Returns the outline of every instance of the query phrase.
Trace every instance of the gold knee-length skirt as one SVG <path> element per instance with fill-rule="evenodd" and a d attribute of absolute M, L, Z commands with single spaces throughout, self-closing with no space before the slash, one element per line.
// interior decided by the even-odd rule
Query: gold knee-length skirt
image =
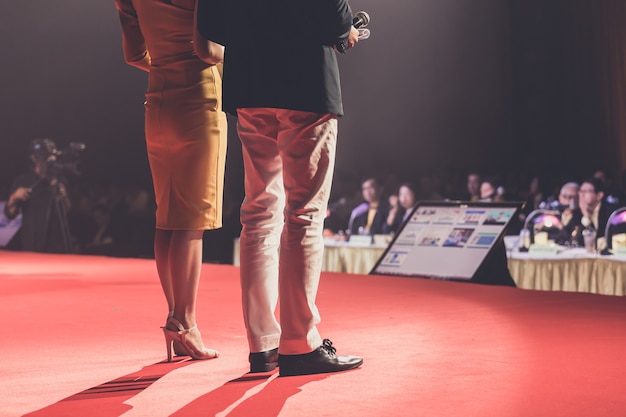
<path fill-rule="evenodd" d="M 226 117 L 221 108 L 221 75 L 216 66 L 207 67 L 201 62 L 189 62 L 165 69 L 150 69 L 149 86 L 146 96 L 145 128 L 148 156 L 156 198 L 156 228 L 168 230 L 207 230 L 222 227 L 222 206 L 227 137 L 227 126 Z"/>

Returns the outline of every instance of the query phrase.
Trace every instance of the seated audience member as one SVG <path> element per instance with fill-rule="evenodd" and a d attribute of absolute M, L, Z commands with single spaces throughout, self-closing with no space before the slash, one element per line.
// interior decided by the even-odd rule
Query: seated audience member
<path fill-rule="evenodd" d="M 560 219 L 563 226 L 567 225 L 572 218 L 573 210 L 578 207 L 578 196 L 579 184 L 576 182 L 568 182 L 563 184 L 556 199 L 544 202 L 539 207 L 545 209 L 556 210 L 560 212 Z"/>
<path fill-rule="evenodd" d="M 353 209 L 349 221 L 349 229 L 351 235 L 365 235 L 386 234 L 390 232 L 389 226 L 387 224 L 387 219 L 389 214 L 390 206 L 388 199 L 383 198 L 383 189 L 376 178 L 370 177 L 361 182 L 361 190 L 362 196 L 365 201 Z"/>
<path fill-rule="evenodd" d="M 480 197 L 479 201 L 484 202 L 500 202 L 505 200 L 505 192 L 504 188 L 501 184 L 499 178 L 495 177 L 489 177 L 482 180 L 480 187 Z"/>
<path fill-rule="evenodd" d="M 612 212 L 618 208 L 618 206 L 604 201 L 604 195 L 605 189 L 602 181 L 594 177 L 590 177 L 582 182 L 578 191 L 578 196 L 579 206 L 572 211 L 571 219 L 563 229 L 557 239 L 557 243 L 564 244 L 570 242 L 575 242 L 578 246 L 583 246 L 582 230 L 588 227 L 595 229 L 597 238 L 603 238 L 607 222 Z M 603 245 L 598 244 L 599 249 L 604 249 Z M 597 242 L 602 243 L 603 239 Z"/>
<path fill-rule="evenodd" d="M 532 174 L 529 178 L 527 188 L 518 189 L 517 194 L 519 201 L 524 201 L 525 203 L 520 212 L 519 217 L 519 221 L 524 224 L 528 216 L 536 209 L 542 208 L 542 204 L 547 197 L 549 193 L 547 190 L 546 182 L 544 178 L 537 174 Z"/>
<path fill-rule="evenodd" d="M 462 194 L 459 191 L 459 200 L 465 201 L 476 202 L 480 200 L 480 189 L 482 181 L 482 176 L 478 172 L 474 171 L 470 171 L 467 175 L 466 179 L 465 190 Z"/>
<path fill-rule="evenodd" d="M 398 190 L 398 195 L 391 195 L 389 198 L 390 207 L 389 214 L 387 218 L 387 227 L 390 232 L 397 232 L 397 231 L 411 211 L 417 202 L 416 197 L 416 190 L 414 185 L 410 182 L 406 182 L 401 184 Z"/>
<path fill-rule="evenodd" d="M 527 192 L 525 193 L 524 200 L 526 203 L 525 211 L 528 214 L 534 210 L 540 208 L 541 202 L 545 200 L 550 194 L 550 188 L 547 179 L 541 175 L 536 174 L 531 177 Z"/>

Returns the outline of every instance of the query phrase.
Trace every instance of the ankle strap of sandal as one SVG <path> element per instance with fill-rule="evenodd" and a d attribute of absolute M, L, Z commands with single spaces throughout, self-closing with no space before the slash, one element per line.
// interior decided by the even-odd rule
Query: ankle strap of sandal
<path fill-rule="evenodd" d="M 170 317 L 167 324 L 171 324 L 177 328 L 179 332 L 188 332 L 193 330 L 197 328 L 197 323 L 195 324 L 191 327 L 187 329 L 183 326 L 181 322 L 176 319 L 172 317 Z"/>

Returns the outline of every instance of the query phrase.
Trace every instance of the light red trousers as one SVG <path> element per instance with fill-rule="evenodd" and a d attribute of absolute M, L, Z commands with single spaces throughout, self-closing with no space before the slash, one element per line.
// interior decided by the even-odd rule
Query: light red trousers
<path fill-rule="evenodd" d="M 316 326 L 320 321 L 316 300 L 323 255 L 323 223 L 330 192 L 335 159 L 337 128 L 337 116 L 271 108 L 238 108 L 238 132 L 242 144 L 245 175 L 245 198 L 241 207 L 240 268 L 244 319 L 251 353 L 264 351 L 279 347 L 280 354 L 298 354 L 311 352 L 323 343 Z M 276 307 L 280 300 L 280 320 L 276 319 Z"/>

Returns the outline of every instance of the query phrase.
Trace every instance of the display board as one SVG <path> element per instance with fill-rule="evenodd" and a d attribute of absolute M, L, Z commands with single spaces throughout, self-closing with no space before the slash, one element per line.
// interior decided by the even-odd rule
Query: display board
<path fill-rule="evenodd" d="M 519 202 L 503 203 L 473 203 L 457 201 L 453 202 L 421 202 L 416 205 L 372 270 L 371 274 L 414 276 L 447 279 L 470 280 L 474 277 L 476 272 L 496 246 L 500 244 L 507 228 L 517 217 L 523 203 Z"/>

